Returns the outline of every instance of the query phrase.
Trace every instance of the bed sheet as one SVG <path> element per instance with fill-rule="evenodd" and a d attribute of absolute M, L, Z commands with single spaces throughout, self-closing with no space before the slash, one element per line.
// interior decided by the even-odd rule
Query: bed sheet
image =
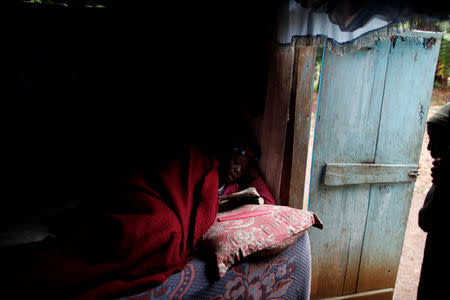
<path fill-rule="evenodd" d="M 146 299 L 207 299 L 211 300 L 236 299 L 309 299 L 310 293 L 311 271 L 311 257 L 309 236 L 306 231 L 292 246 L 280 253 L 264 260 L 242 262 L 229 269 L 222 278 L 214 280 L 208 275 L 211 271 L 209 265 L 199 258 L 192 259 L 182 271 L 173 274 L 162 284 L 156 288 L 131 296 L 119 298 L 121 300 Z"/>

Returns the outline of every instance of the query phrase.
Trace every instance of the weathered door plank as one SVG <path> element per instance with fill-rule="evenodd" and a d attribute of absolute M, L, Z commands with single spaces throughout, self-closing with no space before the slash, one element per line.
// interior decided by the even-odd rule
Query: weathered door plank
<path fill-rule="evenodd" d="M 376 290 L 372 291 L 359 293 L 350 295 L 335 297 L 323 298 L 319 300 L 391 300 L 393 296 L 394 290 L 393 288 L 389 288 L 387 289 Z"/>
<path fill-rule="evenodd" d="M 316 47 L 312 46 L 304 46 L 306 47 L 295 46 L 295 52 L 290 103 L 289 116 L 289 121 L 287 129 L 286 143 L 283 167 L 283 176 L 281 185 L 280 204 L 303 209 L 303 198 L 306 170 L 310 132 L 313 84 L 314 79 L 316 54 Z"/>
<path fill-rule="evenodd" d="M 431 95 L 440 42 L 440 36 L 436 34 L 419 32 L 396 38 L 396 42 L 392 44 L 387 72 L 375 161 L 378 164 L 418 164 Z M 373 185 L 371 191 L 367 222 L 361 261 L 357 291 L 362 292 L 378 289 L 394 287 L 400 259 L 410 204 L 414 188 L 414 182 L 408 183 L 381 185 Z M 430 38 L 435 40 L 430 46 Z"/>
<path fill-rule="evenodd" d="M 366 164 L 344 163 L 326 163 L 324 173 L 324 185 L 334 186 L 355 184 L 405 182 L 410 182 L 415 180 L 419 166 L 414 164 L 408 164 L 404 165 L 400 164 Z"/>
<path fill-rule="evenodd" d="M 370 189 L 370 184 L 349 186 L 344 188 L 321 185 L 322 168 L 326 162 L 353 163 L 373 163 L 375 157 L 378 120 L 382 102 L 384 81 L 388 57 L 389 41 L 382 41 L 375 47 L 369 50 L 355 52 L 341 57 L 326 50 L 323 62 L 323 74 L 314 141 L 314 148 L 310 189 L 309 209 L 317 213 L 325 224 L 324 231 L 311 230 L 312 264 L 312 275 L 311 298 L 318 298 L 355 293 Z"/>
<path fill-rule="evenodd" d="M 294 46 L 281 46 L 273 45 L 271 49 L 271 56 L 269 60 L 269 68 L 267 94 L 263 117 L 258 121 L 256 135 L 261 148 L 262 155 L 259 164 L 262 175 L 276 200 L 280 202 L 280 193 L 286 134 L 286 127 L 289 115 L 289 104 L 291 89 L 294 53 Z"/>

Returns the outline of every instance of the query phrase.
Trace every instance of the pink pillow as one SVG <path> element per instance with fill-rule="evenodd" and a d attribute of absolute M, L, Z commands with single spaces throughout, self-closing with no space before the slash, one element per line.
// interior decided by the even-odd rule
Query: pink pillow
<path fill-rule="evenodd" d="M 271 255 L 284 249 L 294 243 L 309 227 L 313 226 L 323 229 L 322 223 L 315 213 L 285 206 L 271 205 L 258 205 L 248 204 L 235 209 L 218 214 L 214 223 L 202 238 L 202 247 L 204 251 L 215 254 L 219 274 L 220 278 L 224 275 L 229 267 L 252 254 L 252 256 Z M 269 211 L 269 214 L 262 215 L 245 218 L 226 221 L 219 221 L 219 218 L 232 215 L 257 211 Z"/>

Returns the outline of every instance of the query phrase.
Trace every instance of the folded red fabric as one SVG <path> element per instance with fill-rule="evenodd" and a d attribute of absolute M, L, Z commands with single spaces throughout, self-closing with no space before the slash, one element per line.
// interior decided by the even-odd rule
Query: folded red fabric
<path fill-rule="evenodd" d="M 263 179 L 260 176 L 255 179 L 249 184 L 248 183 L 248 187 L 255 187 L 257 191 L 264 200 L 264 204 L 270 204 L 275 205 L 276 203 L 273 196 L 270 191 Z M 233 183 L 228 185 L 227 185 L 222 195 L 223 196 L 239 192 L 241 189 L 238 183 Z"/>
<path fill-rule="evenodd" d="M 125 295 L 156 286 L 165 281 L 170 274 L 183 268 L 196 249 L 196 244 L 213 223 L 217 213 L 218 184 L 217 161 L 193 145 L 182 155 L 172 160 L 156 174 L 136 173 L 117 182 L 116 186 L 121 192 L 107 194 L 118 197 L 110 201 L 115 203 L 115 208 L 90 217 L 100 221 L 81 224 L 65 239 L 52 239 L 36 244 L 13 247 L 3 251 L 1 259 L 5 261 L 9 287 L 18 294 L 26 291 L 35 296 L 47 296 L 62 299 L 70 295 L 82 299 L 102 299 Z"/>

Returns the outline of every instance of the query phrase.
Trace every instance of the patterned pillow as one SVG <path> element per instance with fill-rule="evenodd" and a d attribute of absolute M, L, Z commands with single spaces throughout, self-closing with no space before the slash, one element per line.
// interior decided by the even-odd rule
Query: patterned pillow
<path fill-rule="evenodd" d="M 235 209 L 218 214 L 214 223 L 202 238 L 201 247 L 207 253 L 214 253 L 220 278 L 224 275 L 229 267 L 252 254 L 252 256 L 258 256 L 271 255 L 284 249 L 293 244 L 311 225 L 321 229 L 323 228 L 322 222 L 315 213 L 285 206 L 271 205 L 256 205 L 248 204 Z M 238 219 L 223 221 L 218 220 L 227 216 L 258 212 L 259 211 L 266 211 L 266 214 Z"/>

